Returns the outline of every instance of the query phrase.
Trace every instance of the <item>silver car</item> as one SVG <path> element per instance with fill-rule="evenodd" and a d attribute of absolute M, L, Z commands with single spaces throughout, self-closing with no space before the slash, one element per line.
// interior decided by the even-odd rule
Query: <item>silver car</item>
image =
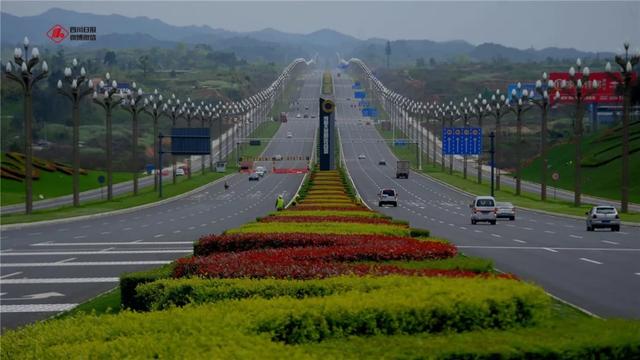
<path fill-rule="evenodd" d="M 612 231 L 620 231 L 620 220 L 619 216 L 615 207 L 611 206 L 594 206 L 591 210 L 585 213 L 586 217 L 586 225 L 587 231 L 593 231 L 597 228 L 608 228 Z"/>
<path fill-rule="evenodd" d="M 507 218 L 512 221 L 515 220 L 515 207 L 512 203 L 508 202 L 498 202 L 496 203 L 497 211 L 497 215 L 496 213 L 497 218 Z"/>
<path fill-rule="evenodd" d="M 473 204 L 470 204 L 471 212 L 471 224 L 475 225 L 478 222 L 488 222 L 493 225 L 495 225 L 497 220 L 497 212 L 496 203 L 494 198 L 490 196 L 479 196 L 474 199 Z"/>

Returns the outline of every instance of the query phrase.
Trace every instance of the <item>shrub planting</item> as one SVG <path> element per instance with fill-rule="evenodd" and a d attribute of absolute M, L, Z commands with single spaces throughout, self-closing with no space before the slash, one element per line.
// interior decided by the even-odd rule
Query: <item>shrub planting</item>
<path fill-rule="evenodd" d="M 244 225 L 239 228 L 229 230 L 228 233 L 263 233 L 302 232 L 324 234 L 364 234 L 379 235 L 402 236 L 408 236 L 410 232 L 409 228 L 403 225 L 385 224 L 374 224 L 342 223 L 338 222 L 332 223 L 265 223 L 257 223 L 255 222 Z"/>

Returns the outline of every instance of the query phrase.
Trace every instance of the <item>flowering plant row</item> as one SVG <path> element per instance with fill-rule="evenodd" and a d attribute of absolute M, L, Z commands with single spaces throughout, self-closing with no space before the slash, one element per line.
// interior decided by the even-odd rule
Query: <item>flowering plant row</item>
<path fill-rule="evenodd" d="M 391 220 L 384 218 L 374 218 L 343 216 L 336 215 L 330 216 L 306 216 L 269 216 L 260 219 L 260 222 L 294 222 L 298 223 L 315 222 L 337 222 L 356 223 L 379 224 L 392 224 Z"/>
<path fill-rule="evenodd" d="M 287 210 L 292 211 L 303 211 L 316 210 L 339 211 L 349 211 L 353 210 L 364 211 L 369 210 L 364 207 L 355 205 L 346 205 L 328 204 L 324 205 L 312 204 L 307 205 L 303 204 L 300 204 Z"/>
<path fill-rule="evenodd" d="M 417 249 L 423 254 L 429 253 L 431 259 L 441 259 L 455 256 L 457 252 L 456 248 L 452 245 L 434 241 L 422 241 L 407 237 L 376 235 L 347 235 L 300 233 L 232 233 L 234 234 L 210 235 L 201 237 L 194 247 L 194 255 L 203 256 L 223 252 L 237 252 L 266 249 L 308 247 L 316 249 L 323 247 L 332 247 L 336 249 L 342 247 L 358 247 L 373 249 L 378 249 L 382 251 L 391 251 Z"/>

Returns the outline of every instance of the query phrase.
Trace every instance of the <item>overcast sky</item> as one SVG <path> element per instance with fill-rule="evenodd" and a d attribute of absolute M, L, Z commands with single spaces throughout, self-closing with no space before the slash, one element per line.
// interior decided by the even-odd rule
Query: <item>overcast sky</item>
<path fill-rule="evenodd" d="M 558 46 L 594 51 L 620 51 L 623 40 L 630 40 L 633 49 L 640 48 L 640 0 L 624 2 L 604 1 L 573 1 L 565 2 L 521 1 L 495 2 L 479 1 L 463 2 L 451 1 L 385 2 L 355 1 L 351 2 L 307 1 L 292 2 L 248 1 L 223 2 L 211 1 L 190 2 L 178 1 L 84 1 L 65 2 L 59 1 L 40 2 L 32 1 L 0 2 L 1 10 L 16 15 L 36 15 L 52 7 L 99 14 L 119 14 L 127 16 L 145 16 L 159 19 L 172 25 L 204 25 L 236 31 L 251 31 L 271 27 L 285 32 L 308 33 L 324 28 L 330 28 L 363 39 L 374 37 L 389 39 L 426 39 L 438 41 L 462 39 L 474 44 L 492 42 L 519 48 Z"/>

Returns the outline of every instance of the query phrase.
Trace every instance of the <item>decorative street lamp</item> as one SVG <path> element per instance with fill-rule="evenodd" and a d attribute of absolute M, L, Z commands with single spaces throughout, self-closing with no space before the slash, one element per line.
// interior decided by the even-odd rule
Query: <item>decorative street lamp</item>
<path fill-rule="evenodd" d="M 18 48 L 14 48 L 14 55 L 13 66 L 11 61 L 7 62 L 5 68 L 5 76 L 9 79 L 18 83 L 21 87 L 23 91 L 24 134 L 25 138 L 24 150 L 25 156 L 25 214 L 32 214 L 32 181 L 33 177 L 32 152 L 32 119 L 33 115 L 32 104 L 32 92 L 34 87 L 37 82 L 47 77 L 48 73 L 48 66 L 45 60 L 42 64 L 40 73 L 34 73 L 35 67 L 38 63 L 40 59 L 38 49 L 34 47 L 31 52 L 31 57 L 28 57 L 29 41 L 26 36 L 23 41 L 24 55 L 24 59 L 22 49 Z"/>
<path fill-rule="evenodd" d="M 516 146 L 515 148 L 517 161 L 516 166 L 516 180 L 515 195 L 521 195 L 521 179 L 522 159 L 521 150 L 523 145 L 522 142 L 522 118 L 524 113 L 531 109 L 532 105 L 530 94 L 527 89 L 522 89 L 521 83 L 517 83 L 517 89 L 513 89 L 511 93 L 511 101 L 514 103 L 512 107 L 508 99 L 505 104 L 510 107 L 507 108 L 516 115 Z"/>
<path fill-rule="evenodd" d="M 509 103 L 503 94 L 500 94 L 499 88 L 491 97 L 491 104 L 487 106 L 488 111 L 493 110 L 490 114 L 495 120 L 496 122 L 494 134 L 494 156 L 495 160 L 499 159 L 499 148 L 500 142 L 499 140 L 501 132 L 501 118 L 508 114 L 509 110 Z M 501 170 L 493 164 L 494 168 L 497 168 L 497 171 L 495 175 L 495 190 L 500 190 L 500 186 L 501 182 L 500 180 Z"/>
<path fill-rule="evenodd" d="M 179 99 L 176 99 L 175 94 L 172 94 L 170 99 L 164 104 L 163 109 L 165 115 L 171 119 L 171 124 L 174 129 L 177 125 L 177 120 L 182 116 L 181 103 Z M 174 185 L 176 182 L 176 168 L 177 164 L 176 157 L 172 154 L 172 180 Z"/>
<path fill-rule="evenodd" d="M 126 93 L 121 106 L 132 115 L 132 159 L 131 164 L 133 176 L 133 194 L 138 195 L 138 162 L 137 158 L 138 136 L 138 117 L 144 110 L 143 92 L 142 89 L 137 89 L 137 85 L 134 81 L 132 84 L 132 90 L 130 90 Z"/>
<path fill-rule="evenodd" d="M 473 101 L 476 116 L 478 121 L 478 126 L 482 132 L 483 124 L 483 118 L 489 115 L 490 111 L 487 107 L 487 100 L 482 98 L 482 94 L 478 94 L 478 97 Z M 478 184 L 482 184 L 482 166 L 483 148 L 480 152 L 477 159 L 477 180 Z"/>
<path fill-rule="evenodd" d="M 79 106 L 82 98 L 93 93 L 94 89 L 92 81 L 86 77 L 86 72 L 83 66 L 80 69 L 79 76 L 72 73 L 78 67 L 78 61 L 74 58 L 72 62 L 72 68 L 67 67 L 64 71 L 64 79 L 67 86 L 63 86 L 63 81 L 59 79 L 57 85 L 59 94 L 66 96 L 72 103 L 73 140 L 72 144 L 73 152 L 72 158 L 73 174 L 73 206 L 79 206 L 79 180 L 80 162 L 79 139 L 80 115 L 80 110 Z"/>
<path fill-rule="evenodd" d="M 598 88 L 599 84 L 596 80 L 589 82 L 590 72 L 588 67 L 582 67 L 581 59 L 578 58 L 576 62 L 577 70 L 572 66 L 569 70 L 569 79 L 574 84 L 575 90 L 575 103 L 576 117 L 574 123 L 574 142 L 575 146 L 574 163 L 574 206 L 578 208 L 581 204 L 581 187 L 582 183 L 581 174 L 582 141 L 583 129 L 583 119 L 585 110 L 584 105 L 585 98 Z M 561 83 L 561 88 L 568 88 L 570 84 L 564 79 Z"/>
<path fill-rule="evenodd" d="M 551 99 L 549 93 L 554 90 L 555 86 L 553 80 L 548 80 L 547 73 L 542 73 L 542 80 L 536 81 L 535 90 L 539 96 L 538 100 L 534 97 L 528 100 L 532 103 L 538 106 L 541 110 L 540 145 L 541 168 L 540 191 L 541 200 L 545 202 L 547 191 L 547 173 L 548 169 L 547 146 L 547 125 L 548 113 L 551 103 Z M 516 195 L 520 195 L 521 169 L 520 155 L 521 129 L 521 122 L 518 126 L 518 134 L 517 132 L 518 144 L 517 148 L 518 153 L 518 157 L 516 185 Z M 561 95 L 556 90 L 554 97 L 557 101 Z M 547 82 L 545 89 L 543 82 Z"/>
<path fill-rule="evenodd" d="M 633 75 L 633 68 L 640 62 L 640 54 L 629 56 L 629 42 L 624 42 L 625 53 L 624 57 L 619 55 L 615 56 L 615 61 L 618 65 L 620 69 L 620 73 L 612 74 L 611 64 L 607 63 L 605 69 L 610 78 L 623 79 L 619 82 L 623 95 L 623 115 L 622 138 L 622 168 L 621 191 L 621 212 L 625 213 L 628 212 L 629 194 L 629 138 L 631 94 L 632 88 L 638 80 Z"/>
<path fill-rule="evenodd" d="M 154 179 L 154 191 L 157 191 L 159 177 L 158 172 L 162 173 L 162 164 L 159 163 L 159 139 L 158 120 L 165 114 L 162 110 L 163 100 L 163 96 L 158 94 L 158 90 L 154 88 L 154 93 L 144 100 L 144 112 L 152 117 L 153 125 L 154 151 L 154 164 L 155 168 Z"/>
<path fill-rule="evenodd" d="M 461 114 L 462 118 L 464 122 L 464 127 L 467 128 L 470 126 L 470 122 L 471 118 L 475 115 L 475 110 L 472 104 L 466 99 L 468 98 L 464 98 L 464 101 L 460 103 L 460 108 L 463 110 Z M 467 172 L 468 164 L 468 155 L 465 154 L 463 157 L 463 178 L 467 180 L 468 170 Z"/>
<path fill-rule="evenodd" d="M 98 91 L 93 92 L 93 102 L 105 110 L 106 116 L 105 126 L 106 128 L 106 154 L 107 186 L 107 200 L 112 200 L 113 196 L 112 162 L 113 164 L 112 153 L 113 148 L 112 133 L 112 111 L 122 102 L 122 94 L 119 94 L 117 88 L 117 82 L 113 80 L 108 88 L 104 81 L 100 81 Z M 107 81 L 111 80 L 110 74 L 106 73 L 105 78 Z"/>

